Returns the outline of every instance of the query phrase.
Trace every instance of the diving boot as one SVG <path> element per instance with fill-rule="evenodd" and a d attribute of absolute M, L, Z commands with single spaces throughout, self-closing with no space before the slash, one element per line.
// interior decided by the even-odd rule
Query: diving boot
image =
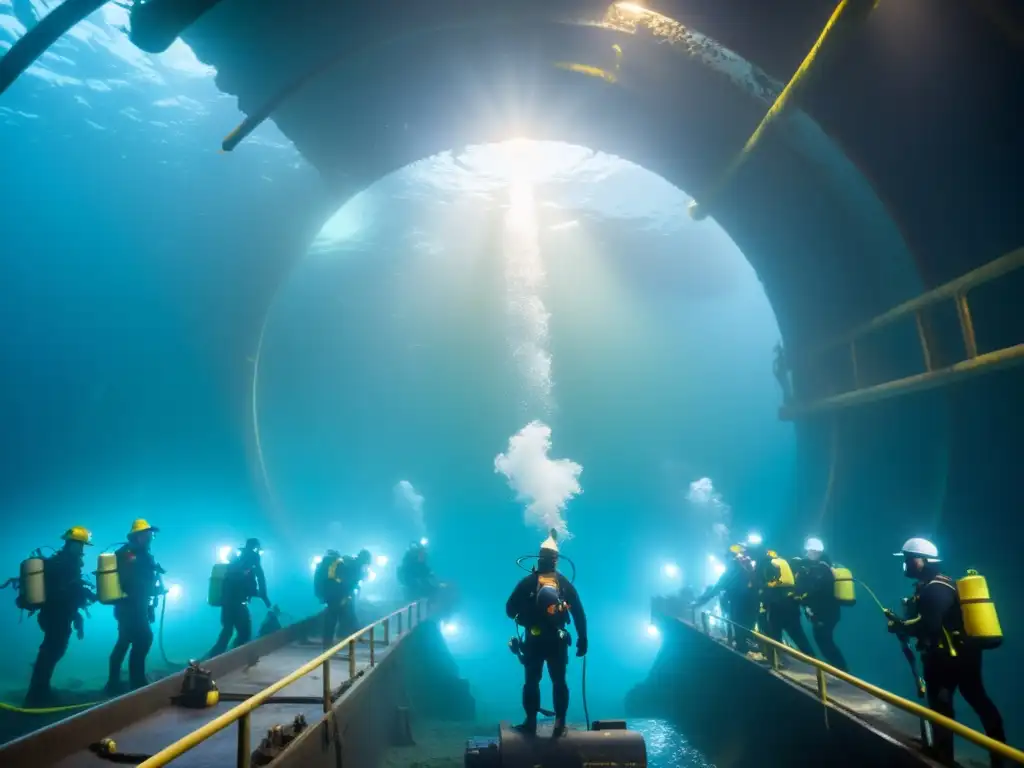
<path fill-rule="evenodd" d="M 567 729 L 564 718 L 555 718 L 552 733 L 552 738 L 558 738 L 564 735 Z"/>
<path fill-rule="evenodd" d="M 533 715 L 528 715 L 522 724 L 515 726 L 515 730 L 527 735 L 536 735 L 537 727 L 537 718 L 535 714 Z"/>

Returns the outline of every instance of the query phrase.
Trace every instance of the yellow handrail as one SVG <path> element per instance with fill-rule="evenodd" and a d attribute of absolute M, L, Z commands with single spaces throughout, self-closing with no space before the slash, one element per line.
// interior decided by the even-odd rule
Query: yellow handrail
<path fill-rule="evenodd" d="M 330 669 L 329 665 L 332 657 L 347 646 L 349 651 L 349 679 L 355 678 L 355 645 L 365 633 L 370 632 L 371 665 L 375 663 L 374 640 L 373 629 L 382 624 L 385 629 L 385 641 L 389 640 L 391 620 L 398 617 L 398 635 L 402 635 L 402 617 L 408 614 L 408 630 L 416 624 L 423 619 L 426 607 L 424 601 L 416 601 L 401 608 L 363 628 L 346 638 L 290 674 L 274 683 L 228 711 L 170 745 L 139 764 L 139 768 L 159 768 L 166 765 L 234 723 L 239 722 L 239 752 L 237 765 L 247 768 L 250 763 L 249 736 L 249 715 L 279 691 L 316 670 L 317 666 L 323 666 L 324 698 L 325 713 L 331 707 Z"/>
<path fill-rule="evenodd" d="M 703 611 L 701 615 L 705 625 L 712 619 L 724 622 L 748 632 L 760 641 L 791 656 L 796 659 L 849 684 L 890 705 L 944 728 L 985 749 L 995 753 L 1024 766 L 1024 752 L 987 736 L 928 708 L 880 688 L 766 636 L 754 630 L 750 630 L 729 619 Z M 818 694 L 823 702 L 828 702 L 827 693 L 822 676 L 818 675 Z"/>

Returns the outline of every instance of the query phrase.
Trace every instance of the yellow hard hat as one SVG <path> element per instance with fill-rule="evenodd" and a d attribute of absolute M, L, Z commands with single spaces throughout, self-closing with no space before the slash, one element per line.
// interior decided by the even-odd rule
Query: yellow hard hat
<path fill-rule="evenodd" d="M 135 519 L 128 534 L 130 536 L 136 534 L 151 531 L 155 533 L 159 532 L 159 528 L 152 526 L 144 519 Z"/>
<path fill-rule="evenodd" d="M 80 526 L 74 526 L 66 531 L 62 537 L 63 542 L 72 541 L 81 543 L 85 545 L 92 546 L 91 539 L 92 535 L 90 531 L 84 527 Z"/>

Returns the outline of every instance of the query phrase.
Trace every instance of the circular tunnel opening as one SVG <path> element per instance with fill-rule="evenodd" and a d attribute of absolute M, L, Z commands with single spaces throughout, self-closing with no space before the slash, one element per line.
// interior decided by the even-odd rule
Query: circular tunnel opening
<path fill-rule="evenodd" d="M 266 319 L 257 368 L 255 412 L 263 478 L 281 507 L 307 521 L 307 550 L 316 555 L 324 530 L 332 545 L 353 551 L 369 542 L 394 556 L 411 540 L 428 537 L 438 562 L 456 562 L 473 576 L 461 579 L 466 606 L 458 634 L 448 637 L 475 683 L 493 672 L 493 649 L 504 641 L 486 621 L 474 628 L 468 618 L 493 613 L 494 585 L 517 580 L 514 562 L 493 558 L 495 542 L 508 542 L 532 553 L 547 526 L 565 522 L 580 561 L 580 589 L 601 593 L 601 602 L 616 607 L 593 616 L 595 645 L 631 626 L 644 652 L 615 662 L 591 682 L 591 698 L 620 702 L 624 673 L 638 680 L 649 666 L 657 641 L 648 632 L 646 597 L 692 585 L 701 590 L 715 575 L 707 560 L 728 545 L 728 529 L 781 520 L 790 502 L 796 439 L 791 425 L 776 419 L 781 393 L 771 367 L 779 327 L 758 276 L 730 237 L 713 222 L 695 223 L 684 215 L 688 195 L 657 175 L 621 158 L 573 145 L 519 139 L 435 155 L 389 175 L 348 201 L 328 220 L 280 292 Z M 536 420 L 549 429 L 551 464 L 527 455 L 510 474 L 496 471 L 495 458 L 510 449 L 510 438 Z M 579 464 L 580 495 L 564 489 L 558 459 Z M 623 560 L 625 571 L 593 561 L 598 551 Z M 502 693 L 480 692 L 481 704 L 501 705 Z M 384 572 L 366 591 L 389 589 Z"/>

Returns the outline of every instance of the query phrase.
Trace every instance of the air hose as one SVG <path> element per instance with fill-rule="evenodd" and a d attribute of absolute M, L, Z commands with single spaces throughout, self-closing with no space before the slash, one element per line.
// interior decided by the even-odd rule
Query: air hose
<path fill-rule="evenodd" d="M 586 691 L 586 683 L 587 677 L 586 673 L 587 667 L 587 658 L 584 654 L 582 665 L 582 678 L 581 691 L 582 701 L 588 732 L 590 729 L 590 722 Z"/>
<path fill-rule="evenodd" d="M 828 43 L 834 49 L 841 34 L 849 34 L 852 28 L 864 20 L 877 4 L 879 0 L 841 0 L 810 51 L 739 153 L 702 197 L 703 202 L 691 201 L 688 211 L 694 220 L 704 219 L 721 194 L 750 156 L 770 126 L 795 104 L 812 79 L 813 74 L 820 71 L 821 65 L 814 66 L 822 57 L 822 51 Z"/>
<path fill-rule="evenodd" d="M 164 644 L 164 632 L 165 618 L 167 603 L 167 595 L 165 591 L 161 604 L 160 622 L 158 632 L 158 644 L 161 656 L 165 664 L 170 667 L 184 667 L 188 665 L 179 662 L 175 662 L 169 659 L 166 654 Z"/>

